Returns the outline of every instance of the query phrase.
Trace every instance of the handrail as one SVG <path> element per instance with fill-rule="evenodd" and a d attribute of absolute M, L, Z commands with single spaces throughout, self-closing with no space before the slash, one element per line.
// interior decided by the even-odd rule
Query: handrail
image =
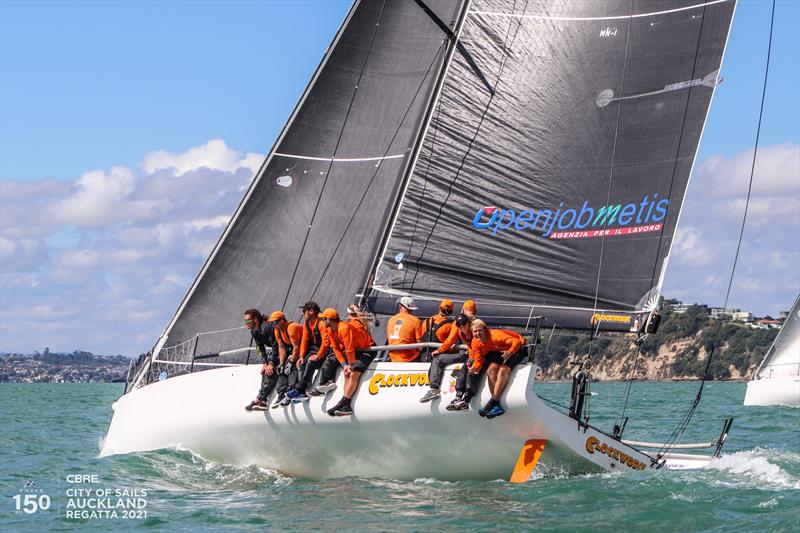
<path fill-rule="evenodd" d="M 708 448 L 712 448 L 716 446 L 716 442 L 709 442 L 705 443 L 683 444 L 672 445 L 670 448 L 677 449 L 687 449 Z M 626 440 L 621 440 L 621 442 L 627 445 L 648 448 L 661 448 L 667 445 L 666 444 L 649 442 Z"/>

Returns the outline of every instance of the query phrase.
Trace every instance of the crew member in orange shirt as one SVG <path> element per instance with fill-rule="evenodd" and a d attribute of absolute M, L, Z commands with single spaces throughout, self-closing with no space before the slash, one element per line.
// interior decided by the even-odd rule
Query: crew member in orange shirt
<path fill-rule="evenodd" d="M 451 353 L 456 344 L 469 345 L 472 338 L 471 329 L 471 323 L 477 312 L 477 303 L 469 298 L 462 306 L 461 313 L 457 316 L 455 321 L 444 325 L 440 331 L 445 338 L 440 347 L 431 354 L 433 358 L 429 372 L 429 380 L 431 389 L 420 401 L 426 401 L 441 396 L 433 390 L 439 391 L 445 367 L 451 364 L 463 363 L 467 361 L 467 354 L 465 350 Z M 447 407 L 448 411 L 468 410 L 471 397 L 475 395 L 479 383 L 477 379 L 468 382 L 468 372 L 466 366 L 462 367 L 454 372 L 456 379 L 456 396 Z"/>
<path fill-rule="evenodd" d="M 298 367 L 304 367 L 300 378 L 292 389 L 285 394 L 296 403 L 309 400 L 309 396 L 320 396 L 335 389 L 336 385 L 334 381 L 336 367 L 334 355 L 329 354 L 330 342 L 326 344 L 326 348 L 323 352 L 323 333 L 324 325 L 319 317 L 320 309 L 318 304 L 311 300 L 300 306 L 304 315 L 303 335 L 299 352 Z M 307 390 L 313 381 L 316 370 L 320 370 L 320 386 Z"/>
<path fill-rule="evenodd" d="M 417 317 L 413 315 L 413 311 L 417 309 L 412 298 L 407 295 L 399 299 L 399 312 L 387 321 L 387 337 L 389 345 L 413 344 L 419 342 L 419 336 L 421 321 Z M 399 350 L 390 351 L 390 358 L 392 362 L 411 362 L 417 360 L 421 351 L 418 347 L 417 349 Z"/>
<path fill-rule="evenodd" d="M 479 415 L 491 419 L 505 413 L 505 409 L 501 406 L 500 398 L 506 387 L 511 370 L 524 359 L 527 354 L 524 349 L 525 341 L 523 336 L 515 331 L 492 328 L 488 328 L 482 320 L 476 318 L 472 323 L 472 332 L 473 338 L 470 344 L 469 355 L 469 376 L 470 380 L 476 379 L 482 370 L 486 368 L 491 395 L 489 402 L 479 410 Z"/>
<path fill-rule="evenodd" d="M 448 299 L 443 299 L 440 303 L 438 313 L 435 314 L 422 321 L 418 337 L 421 342 L 445 342 L 449 329 L 446 325 L 453 321 L 453 302 Z M 432 348 L 424 348 L 420 358 L 420 362 L 427 362 L 431 360 Z"/>
<path fill-rule="evenodd" d="M 279 351 L 280 374 L 277 387 L 277 397 L 272 407 L 287 406 L 292 400 L 286 396 L 287 391 L 295 386 L 303 369 L 298 366 L 300 350 L 303 333 L 303 327 L 299 324 L 292 321 L 288 321 L 282 311 L 273 311 L 269 317 L 268 322 L 274 327 Z"/>
<path fill-rule="evenodd" d="M 351 402 L 354 395 L 357 390 L 361 376 L 375 357 L 373 352 L 358 351 L 375 345 L 361 321 L 355 318 L 350 322 L 342 322 L 336 309 L 327 307 L 319 317 L 325 322 L 332 349 L 343 369 L 345 380 L 342 399 L 333 407 L 326 412 L 331 416 L 347 416 L 353 413 Z"/>

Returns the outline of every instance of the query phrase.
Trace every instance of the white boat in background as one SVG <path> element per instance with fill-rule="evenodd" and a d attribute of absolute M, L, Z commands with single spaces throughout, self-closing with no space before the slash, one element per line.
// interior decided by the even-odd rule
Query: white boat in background
<path fill-rule="evenodd" d="M 624 440 L 624 409 L 609 433 L 590 425 L 581 408 L 589 387 L 587 372 L 578 372 L 568 410 L 558 410 L 537 397 L 534 364 L 517 367 L 503 398 L 508 413 L 491 421 L 475 415 L 479 403 L 489 398 L 484 386 L 467 413 L 446 412 L 443 399 L 421 405 L 428 364 L 375 362 L 364 374 L 350 418 L 332 418 L 323 411 L 333 395 L 263 412 L 243 411 L 258 389 L 260 361 L 250 360 L 249 335 L 240 323 L 244 309 L 282 310 L 289 319 L 299 320 L 298 304 L 309 300 L 340 309 L 354 302 L 381 320 L 396 312 L 397 297 L 413 296 L 423 316 L 435 313 L 442 298 L 478 301 L 478 316 L 491 326 L 515 327 L 536 347 L 540 328 L 632 332 L 639 341 L 658 327 L 656 310 L 686 189 L 719 74 L 735 6 L 734 0 L 672 0 L 660 2 L 546 0 L 520 3 L 501 0 L 356 0 L 288 121 L 219 240 L 151 352 L 137 363 L 124 395 L 116 401 L 102 456 L 179 446 L 221 463 L 254 464 L 308 478 L 367 476 L 404 479 L 528 479 L 538 463 L 565 472 L 702 468 L 718 455 L 732 423 L 728 418 L 718 439 L 704 443 L 679 443 L 701 394 L 664 444 Z M 677 452 L 697 448 L 714 449 L 707 456 Z"/>
<path fill-rule="evenodd" d="M 791 310 L 769 350 L 755 372 L 752 380 L 747 383 L 747 388 L 744 400 L 744 405 L 784 405 L 796 407 L 800 406 L 800 296 L 798 296 L 793 305 Z"/>

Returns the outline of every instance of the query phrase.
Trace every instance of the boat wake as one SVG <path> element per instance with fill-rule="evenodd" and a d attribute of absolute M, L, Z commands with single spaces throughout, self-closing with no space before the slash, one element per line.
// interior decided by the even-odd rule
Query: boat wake
<path fill-rule="evenodd" d="M 775 490 L 800 489 L 800 477 L 789 473 L 800 471 L 800 454 L 757 447 L 753 450 L 736 452 L 724 455 L 718 459 L 710 463 L 709 469 L 727 473 L 732 475 L 719 478 L 713 483 L 728 487 L 739 487 L 756 485 L 761 490 Z"/>

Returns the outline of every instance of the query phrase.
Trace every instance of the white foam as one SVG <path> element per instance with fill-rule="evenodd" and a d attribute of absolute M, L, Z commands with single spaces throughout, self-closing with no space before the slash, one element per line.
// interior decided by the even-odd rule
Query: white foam
<path fill-rule="evenodd" d="M 734 479 L 720 479 L 716 483 L 726 486 L 737 486 L 743 483 L 751 484 L 756 481 L 758 488 L 771 490 L 800 489 L 800 479 L 788 473 L 775 462 L 782 460 L 796 462 L 799 458 L 794 454 L 789 454 L 758 448 L 748 451 L 741 451 L 725 455 L 709 464 L 709 469 L 722 471 L 735 475 Z"/>

